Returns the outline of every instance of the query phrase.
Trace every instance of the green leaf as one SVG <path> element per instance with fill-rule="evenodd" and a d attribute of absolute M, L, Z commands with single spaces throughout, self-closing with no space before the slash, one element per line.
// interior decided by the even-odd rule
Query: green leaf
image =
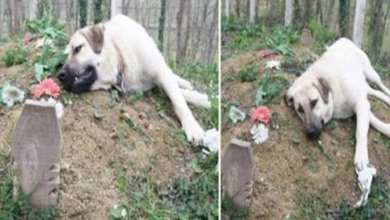
<path fill-rule="evenodd" d="M 94 114 L 94 118 L 99 121 L 103 119 L 104 115 L 100 113 L 96 112 Z"/>
<path fill-rule="evenodd" d="M 263 92 L 263 88 L 261 85 L 259 89 L 258 89 L 256 94 L 255 105 L 258 106 L 262 104 L 263 104 L 263 97 L 267 95 L 267 94 L 264 90 Z"/>
<path fill-rule="evenodd" d="M 244 120 L 246 116 L 246 114 L 239 109 L 234 106 L 231 106 L 229 112 L 229 117 L 234 124 L 238 122 L 239 121 L 244 121 Z"/>
<path fill-rule="evenodd" d="M 41 82 L 44 75 L 44 69 L 48 66 L 44 65 L 40 64 L 41 63 L 37 63 L 34 65 L 35 75 L 35 79 L 39 82 Z"/>
<path fill-rule="evenodd" d="M 200 165 L 199 164 L 198 158 L 196 156 L 191 162 L 189 165 L 190 168 L 196 173 L 201 173 L 202 171 L 202 169 Z"/>
<path fill-rule="evenodd" d="M 121 218 L 121 210 L 118 208 L 112 208 L 110 213 L 111 215 L 114 219 L 118 219 Z"/>

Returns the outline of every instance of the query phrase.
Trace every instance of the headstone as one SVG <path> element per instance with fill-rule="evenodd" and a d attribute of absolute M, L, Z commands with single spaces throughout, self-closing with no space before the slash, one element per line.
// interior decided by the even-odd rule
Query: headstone
<path fill-rule="evenodd" d="M 253 180 L 255 168 L 255 164 L 253 154 L 253 150 L 250 143 L 242 141 L 237 139 L 233 139 L 230 143 L 222 161 L 222 182 L 227 194 L 231 200 L 234 205 L 239 208 L 249 207 L 251 202 L 253 187 Z"/>
<path fill-rule="evenodd" d="M 46 208 L 52 205 L 56 205 L 58 200 L 59 180 L 60 169 L 59 162 L 61 156 L 62 142 L 62 137 L 58 121 L 55 110 L 55 104 L 30 100 L 27 100 L 23 109 L 21 115 L 14 131 L 11 145 L 12 157 L 14 162 L 13 166 L 14 172 L 14 199 L 18 199 L 19 189 L 23 190 L 24 194 L 30 195 L 29 204 L 38 210 Z"/>
<path fill-rule="evenodd" d="M 301 38 L 301 43 L 306 47 L 310 49 L 313 47 L 313 41 L 310 29 L 306 28 L 305 27 L 302 31 Z"/>

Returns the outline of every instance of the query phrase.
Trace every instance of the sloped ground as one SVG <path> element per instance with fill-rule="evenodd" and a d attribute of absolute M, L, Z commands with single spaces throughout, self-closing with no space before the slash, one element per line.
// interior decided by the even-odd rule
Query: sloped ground
<path fill-rule="evenodd" d="M 64 104 L 64 114 L 60 121 L 63 138 L 63 146 L 61 162 L 61 182 L 58 205 L 60 213 L 60 219 L 110 219 L 110 209 L 115 205 L 126 204 L 126 194 L 140 190 L 140 186 L 123 183 L 141 175 L 147 176 L 156 191 L 151 190 L 156 201 L 148 205 L 156 208 L 161 197 L 159 193 L 164 191 L 178 178 L 185 179 L 187 184 L 191 183 L 197 176 L 189 164 L 201 151 L 201 147 L 192 146 L 187 142 L 178 120 L 173 112 L 171 102 L 159 88 L 143 94 L 137 93 L 119 97 L 115 99 L 108 91 L 97 91 L 79 95 L 70 94 L 61 89 L 59 100 Z M 0 104 L 0 152 L 6 159 L 1 161 L 0 175 L 7 175 L 11 163 L 9 156 L 12 133 L 22 110 L 22 104 L 16 104 L 12 109 Z M 28 45 L 29 55 L 26 63 L 8 68 L 0 63 L 0 85 L 7 81 L 17 85 L 25 91 L 31 92 L 34 74 L 31 60 L 38 51 L 33 45 Z M 217 108 L 215 99 L 218 89 L 218 84 L 209 79 L 217 79 L 216 70 L 209 72 L 207 76 L 202 69 L 191 72 L 178 72 L 190 78 L 197 88 L 213 97 L 213 109 Z M 203 110 L 190 107 L 194 110 L 195 117 L 200 121 L 203 128 L 208 129 L 218 126 L 218 114 L 213 110 Z M 151 137 L 153 141 L 149 140 L 130 126 L 120 118 L 121 112 L 127 112 L 133 121 Z M 203 205 L 211 207 L 217 206 L 217 193 L 206 201 L 201 201 Z M 8 49 L 21 42 L 12 42 L 0 46 L 0 57 Z M 148 213 L 140 211 L 128 214 L 130 218 L 149 218 L 138 213 Z M 211 185 L 217 186 L 217 178 L 210 177 Z M 165 210 L 166 216 L 173 215 L 174 210 Z M 140 204 L 127 204 L 128 210 Z M 94 118 L 94 114 L 101 115 L 101 119 Z M 196 207 L 200 201 L 193 201 Z M 215 165 L 211 166 L 214 174 Z M 32 97 L 30 92 L 27 97 Z M 152 209 L 150 216 L 154 214 Z"/>
<path fill-rule="evenodd" d="M 369 134 L 369 153 L 370 161 L 378 170 L 378 175 L 374 180 L 369 202 L 366 208 L 355 210 L 349 206 L 357 202 L 360 196 L 360 191 L 357 182 L 353 164 L 355 140 L 355 125 L 356 121 L 354 118 L 344 121 L 334 121 L 330 123 L 322 134 L 320 142 L 306 140 L 301 121 L 294 111 L 283 102 L 283 93 L 287 90 L 288 86 L 273 100 L 265 104 L 273 114 L 268 126 L 269 130 L 269 138 L 264 144 L 254 145 L 250 135 L 250 130 L 253 125 L 249 117 L 254 108 L 255 96 L 265 72 L 265 64 L 268 59 L 263 57 L 259 51 L 238 53 L 227 50 L 229 42 L 227 40 L 226 52 L 230 57 L 223 61 L 221 65 L 222 95 L 222 158 L 232 137 L 240 138 L 253 144 L 256 166 L 254 185 L 253 198 L 247 219 L 384 219 L 389 218 L 390 208 L 388 203 L 390 176 L 390 140 L 371 128 Z M 259 69 L 253 82 L 241 82 L 239 71 L 249 65 L 258 65 Z M 389 108 L 383 103 L 376 101 L 372 101 L 372 109 L 378 117 L 386 122 L 390 122 Z M 229 120 L 228 112 L 232 104 L 247 114 L 246 121 L 234 124 Z M 291 84 L 297 77 L 283 68 L 279 71 L 275 71 L 270 74 L 279 74 Z M 296 57 L 300 59 L 303 55 L 300 46 L 294 48 L 297 53 Z M 276 59 L 283 61 L 285 57 L 277 55 Z M 230 219 L 236 219 L 231 212 Z M 389 81 L 385 80 L 386 85 L 390 85 Z M 222 213 L 229 213 L 227 209 Z"/>

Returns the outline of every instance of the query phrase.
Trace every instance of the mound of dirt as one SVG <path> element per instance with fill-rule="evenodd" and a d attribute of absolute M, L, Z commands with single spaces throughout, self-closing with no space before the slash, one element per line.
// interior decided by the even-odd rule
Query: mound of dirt
<path fill-rule="evenodd" d="M 110 219 L 110 208 L 122 201 L 118 190 L 116 172 L 119 168 L 127 176 L 137 175 L 146 166 L 151 166 L 150 174 L 155 182 L 162 187 L 166 186 L 170 180 L 176 177 L 188 177 L 189 173 L 186 164 L 194 156 L 187 143 L 180 139 L 174 137 L 174 131 L 181 131 L 180 124 L 173 112 L 170 101 L 164 96 L 159 95 L 158 91 L 149 92 L 138 101 L 132 101 L 127 95 L 114 102 L 108 91 L 97 91 L 79 95 L 73 95 L 61 90 L 59 101 L 65 103 L 64 114 L 60 121 L 63 138 L 59 199 L 60 219 Z M 10 108 L 0 104 L 0 146 L 4 152 L 10 152 L 9 148 L 13 130 L 21 113 L 22 105 L 17 103 L 14 107 Z M 31 91 L 34 77 L 33 68 L 27 68 L 28 65 L 24 64 L 7 68 L 1 63 L 0 67 L 1 71 L 0 84 L 8 81 L 19 86 L 25 91 Z M 122 112 L 128 113 L 131 119 L 151 137 L 153 142 L 128 125 L 120 116 Z M 7 48 L 14 47 L 14 42 L 0 47 L 0 58 Z M 29 47 L 30 53 L 28 59 L 29 61 L 37 51 L 34 47 Z M 167 107 L 158 105 L 155 100 L 161 100 Z M 99 118 L 94 117 L 95 113 L 99 115 Z M 31 92 L 27 97 L 32 98 Z"/>
<path fill-rule="evenodd" d="M 258 145 L 253 144 L 256 164 L 254 184 L 253 199 L 250 209 L 249 219 L 282 219 L 291 214 L 299 213 L 297 202 L 302 195 L 315 195 L 328 203 L 330 207 L 335 207 L 343 201 L 353 205 L 359 199 L 360 191 L 357 182 L 353 163 L 355 144 L 354 138 L 356 120 L 352 119 L 330 123 L 323 133 L 320 142 L 306 140 L 301 121 L 294 111 L 284 104 L 283 97 L 283 92 L 272 103 L 266 104 L 272 113 L 272 119 L 268 125 L 269 131 L 269 138 L 265 143 Z M 259 82 L 264 75 L 264 68 L 267 60 L 258 52 L 251 52 L 246 54 L 228 59 L 221 63 L 222 95 L 222 154 L 223 156 L 231 138 L 236 137 L 253 143 L 250 134 L 250 130 L 254 123 L 249 119 L 234 125 L 228 118 L 227 113 L 229 106 L 233 104 L 249 115 L 253 111 L 256 92 L 259 87 Z M 370 129 L 369 136 L 369 151 L 370 161 L 389 181 L 390 163 L 389 151 L 386 145 L 387 138 L 381 136 L 377 131 Z M 237 74 L 240 69 L 251 63 L 259 64 L 260 68 L 256 82 L 241 82 Z M 389 122 L 388 108 L 385 104 L 372 100 L 372 108 L 377 116 L 383 120 Z M 288 74 L 282 70 L 284 76 L 291 84 L 296 77 L 294 74 Z M 283 60 L 283 56 L 276 59 Z"/>

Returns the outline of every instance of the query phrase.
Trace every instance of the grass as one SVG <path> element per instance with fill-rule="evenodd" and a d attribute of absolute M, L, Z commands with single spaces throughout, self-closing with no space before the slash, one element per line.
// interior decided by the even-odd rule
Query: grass
<path fill-rule="evenodd" d="M 256 65 L 252 63 L 250 63 L 238 72 L 239 77 L 241 82 L 252 82 L 256 80 L 259 73 L 259 67 Z"/>
<path fill-rule="evenodd" d="M 345 201 L 342 202 L 335 207 L 331 207 L 321 195 L 329 192 L 323 191 L 324 192 L 308 193 L 303 187 L 299 187 L 298 193 L 296 194 L 294 202 L 298 212 L 290 217 L 290 219 L 297 219 L 301 220 L 308 219 L 334 219 L 353 220 L 376 219 L 390 219 L 390 189 L 384 174 L 379 172 L 373 180 L 369 200 L 366 207 L 357 209 L 353 207 Z"/>
<path fill-rule="evenodd" d="M 18 46 L 17 47 L 7 50 L 3 56 L 2 55 L 1 59 L 7 67 L 9 67 L 15 65 L 19 65 L 25 62 L 27 58 L 28 52 L 24 47 Z"/>
<path fill-rule="evenodd" d="M 151 172 L 154 166 L 148 166 L 136 175 L 130 176 L 118 168 L 115 168 L 117 173 L 117 182 L 119 190 L 125 201 L 117 206 L 111 209 L 111 217 L 114 219 L 126 219 L 118 215 L 118 209 L 126 211 L 131 219 L 218 219 L 218 176 L 215 170 L 218 159 L 218 154 L 211 154 L 204 157 L 200 152 L 187 166 L 193 170 L 194 174 L 191 178 L 191 181 L 182 177 L 174 177 L 165 187 L 157 184 L 158 180 L 152 177 Z"/>

